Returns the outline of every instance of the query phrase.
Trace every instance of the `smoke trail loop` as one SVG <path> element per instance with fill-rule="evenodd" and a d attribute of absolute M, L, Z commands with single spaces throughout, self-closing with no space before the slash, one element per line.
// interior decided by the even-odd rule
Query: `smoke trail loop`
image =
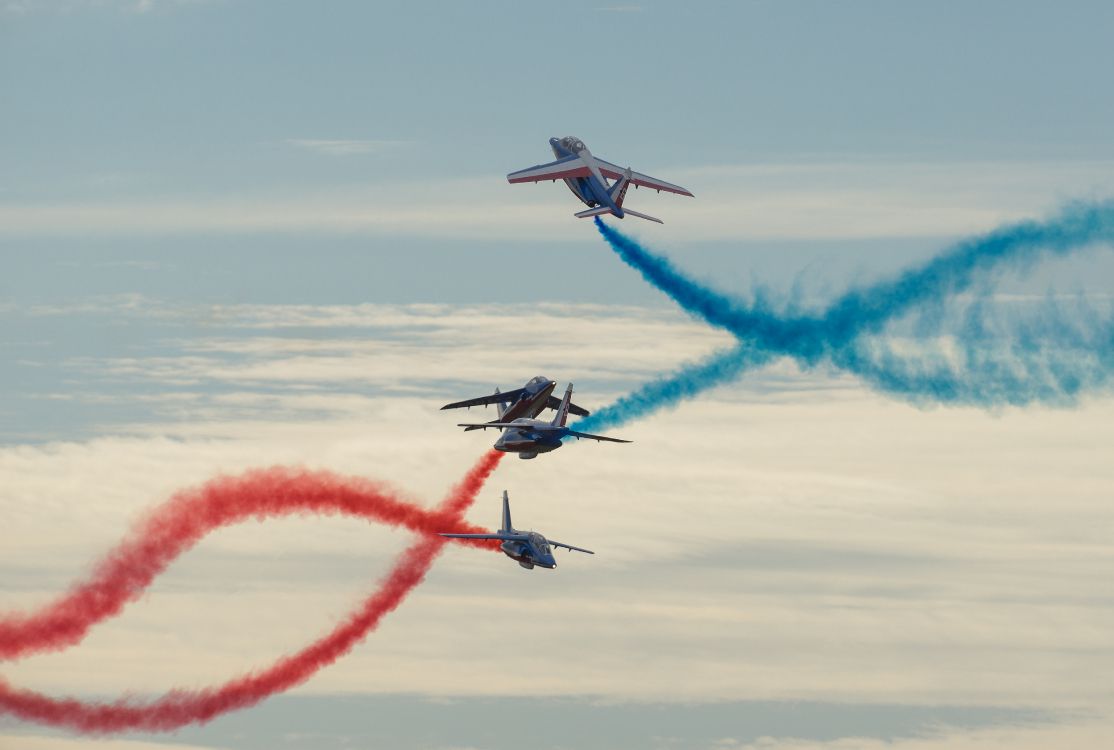
<path fill-rule="evenodd" d="M 0 677 L 0 713 L 9 713 L 20 718 L 87 733 L 117 732 L 127 730 L 165 731 L 209 720 L 225 712 L 256 704 L 268 696 L 301 683 L 348 652 L 419 584 L 448 540 L 427 527 L 448 519 L 451 528 L 475 528 L 463 523 L 462 517 L 504 454 L 490 451 L 472 468 L 437 508 L 427 514 L 386 503 L 391 513 L 400 510 L 423 535 L 403 553 L 376 591 L 324 636 L 299 651 L 282 658 L 269 667 L 235 678 L 217 687 L 198 691 L 172 690 L 149 702 L 126 698 L 106 703 L 53 698 L 37 692 L 15 688 Z M 197 528 L 204 528 L 206 523 L 220 526 L 224 516 L 213 512 L 219 504 L 200 500 L 203 520 Z M 330 506 L 335 509 L 362 507 L 364 501 L 352 495 Z M 286 506 L 280 501 L 249 504 L 248 516 L 260 512 L 261 504 L 271 511 Z M 211 498 L 226 497 L 213 482 L 196 497 Z M 158 552 L 155 546 L 146 545 L 147 551 Z M 305 495 L 291 494 L 304 503 Z M 319 501 L 327 495 L 313 495 Z"/>
<path fill-rule="evenodd" d="M 872 339 L 902 317 L 919 310 L 923 314 L 913 338 L 931 351 L 930 336 L 939 326 L 945 301 L 970 290 L 1000 267 L 1026 268 L 1046 257 L 1062 257 L 1099 244 L 1114 245 L 1114 202 L 1071 204 L 1046 222 L 1020 222 L 965 241 L 929 261 L 887 280 L 846 292 L 819 314 L 778 313 L 762 294 L 749 302 L 717 291 L 691 278 L 666 258 L 652 252 L 596 217 L 595 226 L 614 252 L 645 279 L 693 315 L 736 335 L 739 345 L 655 379 L 581 423 L 584 429 L 612 426 L 677 403 L 784 355 L 809 368 L 825 361 L 854 374 L 874 388 L 917 403 L 957 403 L 988 407 L 1007 404 L 1068 403 L 1083 391 L 1110 387 L 1112 376 L 1110 337 L 1103 332 L 1114 328 L 1114 318 L 1089 321 L 1089 333 L 1067 337 L 1054 333 L 1047 322 L 1043 336 L 1034 328 L 992 333 L 980 327 L 984 307 L 973 304 L 967 324 L 952 334 L 963 357 L 950 363 L 930 355 L 915 361 Z M 1089 338 L 1091 349 L 1080 349 L 1081 339 Z"/>

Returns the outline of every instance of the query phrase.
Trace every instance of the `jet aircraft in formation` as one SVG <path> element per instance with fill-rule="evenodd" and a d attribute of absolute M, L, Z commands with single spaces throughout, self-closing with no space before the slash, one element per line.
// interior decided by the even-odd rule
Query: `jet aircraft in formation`
<path fill-rule="evenodd" d="M 520 459 L 533 459 L 540 453 L 550 452 L 561 447 L 563 438 L 567 436 L 619 443 L 628 443 L 632 441 L 576 431 L 566 426 L 567 417 L 570 410 L 573 386 L 571 382 L 557 408 L 556 416 L 550 422 L 526 417 L 509 420 L 503 419 L 480 423 L 461 423 L 457 425 L 469 429 L 482 429 L 493 428 L 503 430 L 503 433 L 494 445 L 495 450 L 518 453 Z"/>
<path fill-rule="evenodd" d="M 494 428 L 503 433 L 493 447 L 497 450 L 518 453 L 521 459 L 533 459 L 540 453 L 549 452 L 561 447 L 563 438 L 572 437 L 622 443 L 631 441 L 577 431 L 565 426 L 569 413 L 588 417 L 589 411 L 572 403 L 573 383 L 569 383 L 562 399 L 558 400 L 551 395 L 557 382 L 540 375 L 528 381 L 522 388 L 504 392 L 495 389 L 494 394 L 451 403 L 443 406 L 442 410 L 496 404 L 500 419 L 486 422 L 457 424 L 466 430 Z M 535 567 L 556 568 L 551 547 L 561 547 L 593 554 L 590 550 L 548 540 L 540 533 L 515 531 L 511 523 L 508 493 L 503 491 L 503 522 L 498 532 L 491 534 L 462 534 L 442 533 L 444 537 L 501 540 L 501 550 L 524 568 L 531 569 Z M 546 407 L 556 409 L 556 415 L 551 422 L 536 418 Z"/>
<path fill-rule="evenodd" d="M 499 419 L 480 423 L 459 423 L 466 431 L 493 428 L 503 431 L 494 446 L 495 450 L 518 453 L 520 459 L 532 459 L 561 447 L 564 438 L 571 437 L 621 443 L 631 441 L 573 430 L 566 425 L 568 413 L 587 417 L 589 412 L 571 402 L 573 384 L 569 384 L 560 402 L 552 395 L 556 382 L 539 375 L 531 379 L 521 388 L 502 393 L 496 387 L 495 394 L 449 403 L 442 410 L 496 404 Z M 563 180 L 572 193 L 589 208 L 574 215 L 580 219 L 608 214 L 620 219 L 630 215 L 660 223 L 660 219 L 633 210 L 623 205 L 630 184 L 692 197 L 692 193 L 683 187 L 616 165 L 594 156 L 579 138 L 550 138 L 549 144 L 557 160 L 507 174 L 508 183 L 515 183 Z M 561 547 L 593 554 L 590 550 L 547 540 L 540 533 L 516 531 L 511 524 L 508 493 L 503 491 L 503 519 L 501 529 L 495 534 L 441 534 L 446 537 L 501 540 L 501 550 L 527 570 L 536 567 L 556 568 L 551 547 Z M 556 409 L 556 416 L 549 422 L 537 418 L 545 408 Z"/>
<path fill-rule="evenodd" d="M 523 532 L 513 528 L 510 511 L 508 492 L 503 491 L 502 526 L 496 534 L 470 534 L 442 533 L 441 536 L 452 538 L 487 539 L 501 540 L 500 547 L 504 554 L 518 562 L 521 567 L 532 570 L 535 566 L 552 569 L 557 566 L 551 548 L 556 547 L 593 554 L 590 550 L 547 539 L 541 534 L 533 531 Z"/>
<path fill-rule="evenodd" d="M 508 183 L 514 183 L 564 180 L 571 192 L 589 208 L 574 215 L 580 219 L 609 214 L 621 219 L 627 214 L 659 223 L 664 223 L 659 219 L 627 208 L 623 205 L 627 189 L 631 184 L 659 191 L 665 191 L 692 197 L 692 193 L 683 187 L 621 167 L 594 156 L 580 139 L 570 136 L 562 138 L 550 138 L 549 143 L 557 160 L 507 174 Z"/>
<path fill-rule="evenodd" d="M 560 400 L 552 395 L 557 382 L 540 375 L 531 379 L 521 388 L 501 393 L 497 387 L 494 394 L 451 403 L 441 407 L 442 410 L 496 404 L 499 418 L 493 422 L 507 422 L 522 418 L 536 418 L 545 408 L 556 409 L 560 407 Z M 569 412 L 578 416 L 588 416 L 590 412 L 570 402 Z M 481 428 L 475 426 L 465 427 L 466 431 Z"/>

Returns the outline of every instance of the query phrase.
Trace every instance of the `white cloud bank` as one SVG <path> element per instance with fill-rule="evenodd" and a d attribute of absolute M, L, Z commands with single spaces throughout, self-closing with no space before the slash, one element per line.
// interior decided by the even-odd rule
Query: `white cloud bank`
<path fill-rule="evenodd" d="M 1114 195 L 1114 170 L 1109 162 L 984 163 L 864 162 L 739 165 L 693 169 L 649 169 L 693 189 L 696 200 L 638 190 L 627 195 L 630 207 L 668 219 L 665 226 L 653 228 L 655 238 L 667 241 L 696 240 L 952 236 L 987 229 L 1000 222 L 1046 213 L 1064 200 Z M 581 238 L 583 227 L 570 216 L 579 206 L 561 184 L 507 185 L 502 174 L 456 178 L 311 190 L 297 188 L 200 198 L 136 197 L 107 201 L 0 205 L 0 236 L 154 234 L 190 232 L 282 232 L 299 231 L 514 240 Z M 297 143 L 325 151 L 378 142 L 305 140 Z"/>
<path fill-rule="evenodd" d="M 527 573 L 503 558 L 455 548 L 448 550 L 427 581 L 364 645 L 300 689 L 315 692 L 537 695 L 592 694 L 615 699 L 696 700 L 767 699 L 1017 705 L 1074 709 L 1104 706 L 1114 665 L 1114 608 L 1107 593 L 1114 550 L 1110 542 L 1114 401 L 1093 399 L 1076 410 L 1007 410 L 998 416 L 962 409 L 917 410 L 815 373 L 797 382 L 790 367 L 779 375 L 793 390 L 754 389 L 751 379 L 612 432 L 635 441 L 631 446 L 575 444 L 531 462 L 507 458 L 469 516 L 476 522 L 495 523 L 500 490 L 510 489 L 518 522 L 598 551 L 595 557 L 564 555 L 558 571 Z M 351 350 L 318 351 L 312 341 L 294 341 L 300 357 L 292 362 L 270 327 L 240 342 L 245 351 L 277 352 L 272 380 L 288 369 L 341 386 L 327 393 L 260 393 L 249 379 L 206 409 L 185 408 L 174 422 L 140 424 L 90 440 L 0 448 L 0 609 L 46 602 L 119 538 L 132 519 L 179 487 L 258 465 L 298 464 L 381 478 L 431 502 L 494 440 L 490 433 L 460 433 L 430 397 L 399 393 L 371 397 L 345 388 Z M 214 683 L 270 661 L 320 633 L 368 591 L 407 536 L 350 520 L 291 519 L 222 530 L 176 564 L 143 599 L 70 651 L 4 665 L 7 680 L 56 693 L 141 691 Z M 576 368 L 596 367 L 611 345 L 652 351 L 659 367 L 699 348 L 690 322 L 629 312 L 604 325 L 571 309 L 539 315 L 538 326 L 596 343 L 577 355 Z M 468 378 L 535 374 L 535 354 L 504 333 L 499 316 L 472 311 L 426 333 L 427 345 L 458 327 L 472 332 L 454 341 L 455 358 L 485 363 Z M 616 389 L 645 377 L 646 361 L 611 354 Z M 368 358 L 367 380 L 390 384 L 408 368 Z M 162 370 L 140 366 L 131 375 L 151 389 L 177 392 Z M 184 359 L 222 347 L 220 336 L 180 343 Z M 391 357 L 413 370 L 432 366 L 416 345 Z M 357 349 L 386 343 L 364 328 L 348 345 Z M 254 321 L 283 320 L 290 312 L 256 310 Z M 301 309 L 298 319 L 354 314 Z M 298 398 L 316 399 L 317 413 L 299 407 Z M 412 323 L 404 311 L 386 309 L 384 315 Z"/>
<path fill-rule="evenodd" d="M 974 730 L 963 730 L 944 727 L 928 736 L 887 740 L 873 737 L 849 737 L 831 741 L 817 741 L 786 738 L 764 738 L 754 742 L 740 742 L 725 737 L 705 750 L 1047 750 L 1051 748 L 1095 748 L 1111 746 L 1114 742 L 1114 722 L 1108 717 L 1104 720 L 1088 719 L 1041 726 L 1005 726 Z"/>

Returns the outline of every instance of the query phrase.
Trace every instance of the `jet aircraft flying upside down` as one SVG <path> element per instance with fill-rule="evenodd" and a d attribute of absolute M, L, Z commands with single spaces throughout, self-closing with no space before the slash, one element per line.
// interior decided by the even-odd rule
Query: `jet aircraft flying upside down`
<path fill-rule="evenodd" d="M 556 409 L 560 408 L 560 400 L 551 395 L 557 383 L 539 374 L 531 379 L 521 388 L 501 393 L 497 387 L 493 395 L 474 398 L 444 405 L 441 410 L 496 404 L 499 418 L 493 422 L 507 422 L 522 418 L 536 418 L 545 408 Z M 568 412 L 580 416 L 588 416 L 590 412 L 570 402 Z M 464 428 L 467 431 L 481 428 L 472 426 Z"/>
<path fill-rule="evenodd" d="M 557 566 L 550 547 L 563 547 L 570 550 L 594 554 L 592 551 L 559 542 L 548 540 L 541 534 L 533 531 L 527 532 L 518 531 L 513 528 L 510 513 L 508 492 L 503 491 L 503 505 L 502 524 L 498 534 L 470 534 L 440 533 L 442 537 L 481 539 L 494 539 L 503 541 L 500 547 L 504 554 L 518 562 L 521 567 L 532 570 L 535 566 L 552 569 Z"/>
<path fill-rule="evenodd" d="M 610 442 L 627 443 L 631 441 L 576 431 L 566 426 L 567 417 L 570 410 L 573 386 L 570 382 L 554 418 L 551 422 L 529 418 L 519 418 L 508 421 L 504 419 L 481 423 L 461 423 L 457 425 L 469 429 L 481 429 L 494 428 L 504 431 L 494 446 L 495 450 L 518 453 L 520 459 L 534 459 L 539 453 L 550 452 L 561 447 L 563 438 L 569 436 Z"/>
<path fill-rule="evenodd" d="M 594 156 L 579 138 L 570 136 L 562 138 L 550 138 L 549 143 L 558 160 L 507 174 L 509 183 L 533 182 L 563 180 L 576 197 L 590 208 L 575 214 L 579 219 L 609 214 L 621 219 L 627 214 L 659 223 L 663 223 L 660 219 L 626 208 L 623 204 L 628 186 L 633 185 L 692 197 L 692 193 L 684 188 L 616 165 Z M 609 184 L 608 179 L 615 181 Z"/>

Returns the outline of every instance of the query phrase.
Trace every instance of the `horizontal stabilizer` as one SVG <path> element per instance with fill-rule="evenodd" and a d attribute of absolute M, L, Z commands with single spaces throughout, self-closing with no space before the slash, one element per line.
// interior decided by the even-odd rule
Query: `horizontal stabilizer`
<path fill-rule="evenodd" d="M 661 224 L 665 223 L 662 220 L 624 207 L 622 211 L 626 214 Z"/>
<path fill-rule="evenodd" d="M 611 209 L 606 206 L 600 206 L 576 213 L 574 217 L 581 218 L 588 218 L 611 213 Z"/>
<path fill-rule="evenodd" d="M 598 207 L 579 212 L 574 215 L 578 218 L 587 218 L 611 214 L 613 213 L 609 207 L 603 206 Z M 622 211 L 626 215 L 630 215 L 661 224 L 665 223 L 658 218 L 623 207 Z"/>

